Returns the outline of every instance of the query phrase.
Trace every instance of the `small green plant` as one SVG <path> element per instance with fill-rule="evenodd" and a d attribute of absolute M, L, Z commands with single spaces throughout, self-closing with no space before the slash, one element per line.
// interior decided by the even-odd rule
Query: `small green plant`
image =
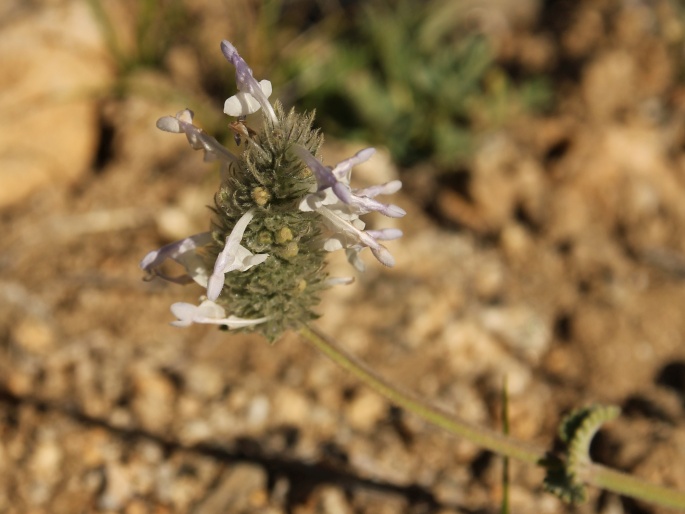
<path fill-rule="evenodd" d="M 510 119 L 516 109 L 526 111 L 540 109 L 550 101 L 551 93 L 543 77 L 532 77 L 517 85 L 495 61 L 490 43 L 486 37 L 467 25 L 458 2 L 439 0 L 417 3 L 402 0 L 398 2 L 373 2 L 365 6 L 355 23 L 335 39 L 334 46 L 317 73 L 307 72 L 301 85 L 307 92 L 306 106 L 316 106 L 326 119 L 323 123 L 325 130 L 387 145 L 396 162 L 404 166 L 427 160 L 447 171 L 457 166 L 472 152 L 475 134 L 481 129 L 496 127 Z"/>

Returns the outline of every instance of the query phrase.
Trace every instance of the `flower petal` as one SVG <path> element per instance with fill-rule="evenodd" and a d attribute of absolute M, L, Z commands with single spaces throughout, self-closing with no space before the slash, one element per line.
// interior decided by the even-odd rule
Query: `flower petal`
<path fill-rule="evenodd" d="M 345 160 L 337 164 L 332 171 L 337 180 L 342 180 L 349 184 L 352 167 L 369 160 L 376 152 L 375 148 L 371 147 L 360 150 L 352 157 Z"/>
<path fill-rule="evenodd" d="M 157 120 L 156 126 L 161 130 L 174 133 L 185 133 L 188 141 L 194 150 L 204 150 L 204 160 L 209 161 L 218 159 L 226 163 L 231 164 L 239 162 L 239 159 L 215 139 L 207 134 L 201 129 L 192 124 L 193 116 L 193 111 L 186 109 L 177 113 L 174 117 L 170 116 L 166 116 Z"/>
<path fill-rule="evenodd" d="M 204 232 L 166 245 L 156 250 L 150 252 L 140 261 L 140 268 L 149 273 L 173 282 L 188 282 L 182 277 L 169 277 L 159 272 L 157 269 L 166 259 L 172 259 L 185 267 L 188 276 L 202 285 L 202 274 L 207 275 L 207 271 L 203 261 L 196 253 L 199 248 L 208 244 L 213 240 L 209 232 Z"/>
<path fill-rule="evenodd" d="M 397 239 L 403 236 L 403 231 L 399 229 L 389 228 L 378 230 L 368 230 L 367 233 L 372 237 L 377 240 L 392 240 Z"/>
<path fill-rule="evenodd" d="M 247 226 L 254 216 L 254 210 L 249 210 L 237 221 L 230 234 L 227 236 L 223 250 L 217 256 L 214 267 L 213 272 L 208 280 L 207 287 L 207 297 L 211 300 L 215 300 L 220 294 L 225 281 L 225 274 L 234 270 L 245 271 L 256 265 L 265 261 L 269 254 L 254 254 L 240 244 Z"/>
<path fill-rule="evenodd" d="M 226 317 L 225 309 L 211 300 L 205 300 L 198 306 L 184 302 L 178 302 L 171 305 L 171 311 L 178 319 L 170 324 L 179 327 L 185 327 L 195 323 L 223 325 L 227 326 L 232 329 L 245 327 L 265 322 L 269 318 L 246 319 L 233 316 Z"/>
<path fill-rule="evenodd" d="M 326 286 L 347 285 L 351 284 L 355 281 L 355 277 L 330 277 L 324 281 Z"/>
<path fill-rule="evenodd" d="M 222 273 L 214 273 L 208 278 L 207 289 L 207 297 L 211 300 L 215 300 L 218 298 L 225 283 L 225 275 Z"/>
<path fill-rule="evenodd" d="M 395 259 L 386 248 L 382 245 L 378 244 L 378 245 L 374 247 L 370 247 L 370 249 L 373 254 L 379 262 L 388 267 L 393 267 L 395 264 Z"/>
<path fill-rule="evenodd" d="M 395 261 L 389 251 L 374 238 L 371 234 L 356 227 L 350 222 L 343 219 L 326 207 L 322 207 L 316 210 L 334 230 L 336 234 L 324 243 L 324 248 L 334 246 L 337 239 L 346 250 L 348 259 L 358 270 L 362 271 L 363 264 L 357 256 L 358 252 L 364 247 L 369 247 L 378 261 L 389 267 L 394 266 Z M 350 253 L 354 248 L 357 253 Z"/>
<path fill-rule="evenodd" d="M 359 246 L 355 246 L 347 249 L 345 251 L 348 261 L 356 270 L 363 273 L 366 269 L 364 262 L 360 259 L 359 254 L 363 248 Z"/>
<path fill-rule="evenodd" d="M 354 190 L 356 195 L 363 196 L 372 198 L 381 194 L 386 195 L 393 194 L 401 189 L 402 185 L 401 181 L 397 180 L 393 180 L 384 184 L 372 186 L 366 188 Z"/>
<path fill-rule="evenodd" d="M 251 114 L 257 111 L 262 105 L 250 94 L 246 92 L 240 92 L 225 101 L 224 108 L 224 113 L 228 115 L 237 117 Z M 270 81 L 266 80 L 259 81 L 259 84 L 261 89 L 267 98 L 271 95 L 272 89 Z"/>
<path fill-rule="evenodd" d="M 319 192 L 326 188 L 334 186 L 337 182 L 337 180 L 331 169 L 325 166 L 308 151 L 307 149 L 300 145 L 293 145 L 292 150 L 298 157 L 300 157 L 311 170 L 314 174 Z"/>
<path fill-rule="evenodd" d="M 341 182 L 337 182 L 332 188 L 336 196 L 344 203 L 353 206 L 358 214 L 365 214 L 371 212 L 379 212 L 389 217 L 396 218 L 402 217 L 407 214 L 403 209 L 393 204 L 384 204 L 372 198 L 356 194 L 356 191 L 352 191 L 349 186 Z"/>

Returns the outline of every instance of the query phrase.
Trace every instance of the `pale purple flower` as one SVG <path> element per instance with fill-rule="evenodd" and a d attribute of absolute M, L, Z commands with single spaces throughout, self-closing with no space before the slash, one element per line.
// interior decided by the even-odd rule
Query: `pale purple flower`
<path fill-rule="evenodd" d="M 216 259 L 213 272 L 208 280 L 207 287 L 207 297 L 211 300 L 216 300 L 219 296 L 224 285 L 225 279 L 225 274 L 232 271 L 245 271 L 263 262 L 268 258 L 268 254 L 254 254 L 240 244 L 247 226 L 254 216 L 254 212 L 250 210 L 243 215 L 236 223 L 229 236 L 227 236 L 224 248 L 219 254 Z"/>
<path fill-rule="evenodd" d="M 363 271 L 364 266 L 358 255 L 363 248 L 368 247 L 379 262 L 387 266 L 393 266 L 395 261 L 391 254 L 379 241 L 399 238 L 403 233 L 397 229 L 389 229 L 378 231 L 364 231 L 365 224 L 358 216 L 375 211 L 390 217 L 402 217 L 407 213 L 397 205 L 381 203 L 373 198 L 378 195 L 394 193 L 401 188 L 401 182 L 397 180 L 383 184 L 362 189 L 352 189 L 350 185 L 351 171 L 353 166 L 366 161 L 375 153 L 375 149 L 369 148 L 362 150 L 352 157 L 343 161 L 332 168 L 326 167 L 301 146 L 295 145 L 293 150 L 307 165 L 312 170 L 317 182 L 317 190 L 307 195 L 300 203 L 299 210 L 306 212 L 313 211 L 319 213 L 332 232 L 323 246 L 326 251 L 345 249 L 349 262 L 358 270 Z"/>
<path fill-rule="evenodd" d="M 198 306 L 184 302 L 178 302 L 171 305 L 171 311 L 178 319 L 170 324 L 179 327 L 186 327 L 194 323 L 222 325 L 232 329 L 247 327 L 265 322 L 269 318 L 265 317 L 254 319 L 246 319 L 233 316 L 226 316 L 226 312 L 221 306 L 210 300 L 205 300 Z"/>
<path fill-rule="evenodd" d="M 190 109 L 185 109 L 180 111 L 174 116 L 166 116 L 158 119 L 156 126 L 161 130 L 174 133 L 185 133 L 188 140 L 192 147 L 197 150 L 204 149 L 204 161 L 210 161 L 218 159 L 227 164 L 238 163 L 239 159 L 229 151 L 214 138 L 205 133 L 202 129 L 193 125 L 192 121 L 194 114 Z"/>
<path fill-rule="evenodd" d="M 156 250 L 150 252 L 140 261 L 140 267 L 149 274 L 172 282 L 185 284 L 194 281 L 204 287 L 207 286 L 209 273 L 203 256 L 199 254 L 198 250 L 212 242 L 211 232 L 204 232 L 166 245 Z M 186 274 L 176 277 L 167 276 L 158 269 L 166 259 L 171 259 L 182 265 L 186 269 Z"/>
<path fill-rule="evenodd" d="M 252 71 L 239 54 L 236 49 L 230 42 L 223 40 L 221 43 L 221 50 L 227 60 L 233 64 L 236 70 L 236 83 L 240 92 L 248 95 L 254 99 L 264 110 L 274 124 L 277 124 L 277 119 L 274 110 L 268 100 L 269 96 L 258 81 L 253 76 Z M 271 89 L 270 82 L 267 88 Z"/>
<path fill-rule="evenodd" d="M 296 145 L 292 149 L 307 165 L 312 170 L 317 182 L 317 194 L 329 188 L 341 202 L 351 206 L 358 216 L 373 211 L 377 211 L 389 217 L 399 218 L 407 214 L 404 210 L 394 204 L 384 204 L 372 198 L 381 194 L 393 194 L 401 188 L 401 182 L 397 180 L 367 188 L 354 190 L 350 188 L 350 180 L 352 167 L 366 161 L 372 157 L 375 152 L 375 148 L 367 148 L 360 151 L 352 157 L 339 163 L 332 169 L 324 165 L 303 147 Z M 324 197 L 320 193 L 318 197 L 323 201 Z"/>

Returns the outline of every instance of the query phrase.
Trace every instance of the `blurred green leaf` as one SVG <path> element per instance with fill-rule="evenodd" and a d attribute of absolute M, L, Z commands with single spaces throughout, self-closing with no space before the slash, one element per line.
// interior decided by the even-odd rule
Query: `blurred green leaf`
<path fill-rule="evenodd" d="M 399 0 L 367 2 L 340 34 L 331 40 L 326 59 L 314 73 L 311 66 L 303 70 L 302 88 L 309 90 L 304 95 L 307 107 L 316 107 L 320 122 L 326 131 L 345 138 L 363 137 L 369 141 L 386 145 L 399 165 L 409 166 L 420 160 L 428 160 L 445 170 L 457 169 L 472 152 L 477 135 L 483 131 L 496 128 L 520 112 L 540 110 L 551 102 L 551 90 L 542 78 L 524 79 L 517 85 L 496 61 L 488 38 L 468 26 L 459 3 L 446 0 L 433 0 L 421 3 Z"/>

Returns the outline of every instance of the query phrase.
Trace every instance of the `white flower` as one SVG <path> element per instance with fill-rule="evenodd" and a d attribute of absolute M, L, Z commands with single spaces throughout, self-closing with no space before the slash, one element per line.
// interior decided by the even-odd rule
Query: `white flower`
<path fill-rule="evenodd" d="M 166 245 L 157 250 L 149 252 L 140 262 L 140 267 L 151 275 L 157 276 L 169 281 L 182 284 L 194 281 L 206 288 L 208 281 L 209 271 L 202 256 L 197 251 L 212 242 L 212 238 L 210 232 L 204 232 Z M 177 277 L 172 277 L 160 272 L 158 268 L 167 259 L 171 259 L 184 266 L 187 274 Z"/>
<path fill-rule="evenodd" d="M 263 83 L 259 83 L 252 75 L 252 71 L 238 53 L 234 46 L 229 42 L 225 40 L 221 44 L 221 48 L 222 52 L 228 61 L 232 63 L 236 69 L 236 83 L 240 92 L 248 95 L 261 106 L 274 124 L 277 124 L 276 114 L 268 100 L 272 84 L 268 83 L 268 94 Z M 241 112 L 240 116 L 246 114 Z M 250 102 L 245 98 L 246 103 Z M 237 101 L 240 105 L 240 100 Z"/>
<path fill-rule="evenodd" d="M 352 189 L 349 184 L 353 166 L 367 160 L 375 153 L 375 149 L 369 148 L 362 150 L 352 157 L 341 162 L 331 169 L 321 163 L 304 148 L 296 145 L 292 149 L 307 165 L 312 170 L 317 182 L 317 190 L 304 197 L 299 206 L 300 210 L 306 212 L 315 211 L 323 217 L 324 222 L 332 231 L 330 238 L 324 242 L 324 249 L 330 251 L 345 249 L 348 260 L 358 271 L 363 271 L 364 265 L 358 255 L 363 248 L 368 247 L 379 262 L 390 267 L 394 265 L 394 259 L 387 249 L 377 241 L 401 238 L 402 232 L 397 229 L 387 229 L 379 231 L 364 231 L 365 225 L 359 216 L 373 211 L 377 211 L 389 217 L 402 217 L 407 213 L 397 205 L 380 203 L 374 197 L 381 194 L 391 194 L 401 189 L 401 182 L 397 180 L 363 189 Z"/>
<path fill-rule="evenodd" d="M 224 106 L 224 113 L 231 116 L 237 117 L 249 115 L 259 110 L 261 106 L 260 104 L 250 93 L 241 91 L 226 100 Z M 270 97 L 272 90 L 271 82 L 267 80 L 261 80 L 259 85 L 266 98 Z"/>
<path fill-rule="evenodd" d="M 185 327 L 195 323 L 223 325 L 231 329 L 241 328 L 262 323 L 267 321 L 267 317 L 255 319 L 245 319 L 234 316 L 230 316 L 226 317 L 226 312 L 222 307 L 210 300 L 205 300 L 198 306 L 184 302 L 178 302 L 171 305 L 171 312 L 179 319 L 170 324 L 179 327 Z"/>
<path fill-rule="evenodd" d="M 268 258 L 268 254 L 253 254 L 247 249 L 240 244 L 245 231 L 254 214 L 252 209 L 243 215 L 236 223 L 229 236 L 227 236 L 224 248 L 221 253 L 217 256 L 213 272 L 208 280 L 207 287 L 207 297 L 211 300 L 216 300 L 220 294 L 225 281 L 225 274 L 232 271 L 245 271 L 263 262 Z"/>

